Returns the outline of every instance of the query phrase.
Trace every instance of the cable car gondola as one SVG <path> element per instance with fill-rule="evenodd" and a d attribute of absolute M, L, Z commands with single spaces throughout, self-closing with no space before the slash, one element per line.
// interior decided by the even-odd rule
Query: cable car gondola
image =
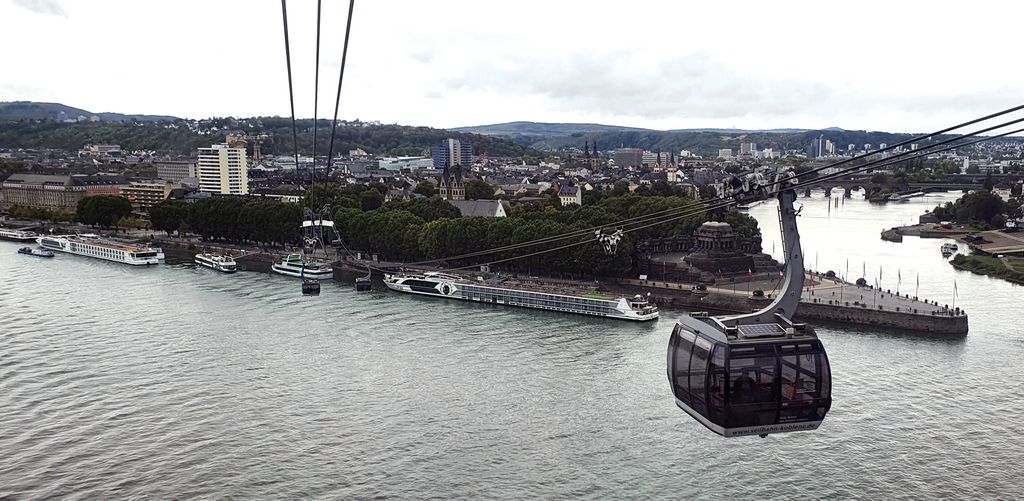
<path fill-rule="evenodd" d="M 371 291 L 372 287 L 370 279 L 367 277 L 357 277 L 355 280 L 355 285 L 356 291 Z"/>
<path fill-rule="evenodd" d="M 356 291 L 368 291 L 372 290 L 371 280 L 372 276 L 372 271 L 367 264 L 367 275 L 362 277 L 357 277 L 355 280 L 355 285 Z"/>
<path fill-rule="evenodd" d="M 831 406 L 831 376 L 827 354 L 812 328 L 791 320 L 799 301 L 804 277 L 803 262 L 793 205 L 796 195 L 794 190 L 783 187 L 778 193 L 787 271 L 782 293 L 764 309 L 750 314 L 710 318 L 706 313 L 696 313 L 679 319 L 670 337 L 667 362 L 668 378 L 678 406 L 715 433 L 727 437 L 755 435 L 817 429 Z M 747 177 L 748 181 L 734 182 L 721 188 L 729 194 L 740 199 L 766 195 L 762 176 L 755 181 Z M 781 175 L 773 185 L 777 187 L 794 178 Z"/>
<path fill-rule="evenodd" d="M 304 279 L 302 285 L 302 295 L 319 295 L 320 291 L 320 281 L 317 279 Z"/>

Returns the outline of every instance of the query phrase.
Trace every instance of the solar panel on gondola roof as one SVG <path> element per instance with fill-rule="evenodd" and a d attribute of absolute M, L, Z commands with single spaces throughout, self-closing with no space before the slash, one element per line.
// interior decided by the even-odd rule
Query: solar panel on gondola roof
<path fill-rule="evenodd" d="M 785 330 L 777 323 L 770 323 L 766 324 L 755 324 L 741 325 L 737 326 L 739 333 L 744 337 L 750 338 L 771 337 L 781 336 L 785 334 Z"/>

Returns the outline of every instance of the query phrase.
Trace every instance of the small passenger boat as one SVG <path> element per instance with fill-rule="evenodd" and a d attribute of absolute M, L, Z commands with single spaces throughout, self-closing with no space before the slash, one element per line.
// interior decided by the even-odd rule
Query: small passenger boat
<path fill-rule="evenodd" d="M 44 249 L 33 249 L 29 247 L 23 247 L 18 250 L 19 254 L 29 255 L 39 257 L 50 258 L 54 257 L 54 253 Z"/>

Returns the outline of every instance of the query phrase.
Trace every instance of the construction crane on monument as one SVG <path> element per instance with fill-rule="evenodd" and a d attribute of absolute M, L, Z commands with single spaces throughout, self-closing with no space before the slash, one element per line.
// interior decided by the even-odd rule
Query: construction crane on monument
<path fill-rule="evenodd" d="M 724 437 L 757 435 L 817 429 L 831 406 L 831 378 L 828 357 L 812 327 L 792 321 L 799 302 L 804 279 L 804 263 L 796 221 L 799 211 L 795 207 L 797 178 L 789 168 L 778 169 L 763 168 L 756 171 L 735 177 L 717 187 L 719 199 L 733 199 L 739 204 L 777 198 L 786 261 L 784 289 L 771 304 L 756 312 L 739 315 L 713 317 L 705 313 L 694 313 L 681 317 L 673 329 L 668 346 L 668 377 L 677 405 L 706 427 Z"/>
<path fill-rule="evenodd" d="M 248 134 L 244 136 L 244 139 L 252 145 L 253 155 L 253 162 L 258 163 L 262 160 L 261 147 L 264 141 L 272 136 L 268 133 L 259 133 L 257 134 Z"/>

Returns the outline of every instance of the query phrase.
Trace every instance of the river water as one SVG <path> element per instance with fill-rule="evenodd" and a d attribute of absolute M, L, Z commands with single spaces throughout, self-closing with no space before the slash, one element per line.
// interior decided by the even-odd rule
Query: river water
<path fill-rule="evenodd" d="M 252 271 L 227 276 L 181 264 L 141 269 L 69 255 L 43 260 L 16 255 L 16 244 L 0 243 L 0 498 L 242 497 L 398 498 L 738 498 L 1019 497 L 1024 481 L 1023 330 L 1019 286 L 954 270 L 939 255 L 941 241 L 910 238 L 899 244 L 880 241 L 879 230 L 913 219 L 925 208 L 956 195 L 936 195 L 901 205 L 877 206 L 853 198 L 829 213 L 827 198 L 799 198 L 805 208 L 800 223 L 808 262 L 840 272 L 849 258 L 849 277 L 876 276 L 881 265 L 883 287 L 912 291 L 920 272 L 920 295 L 951 303 L 953 280 L 972 324 L 967 338 L 944 339 L 851 326 L 819 326 L 834 371 L 834 405 L 819 431 L 723 440 L 676 409 L 665 377 L 665 351 L 675 312 L 665 311 L 660 321 L 641 325 L 569 315 L 412 297 L 381 291 L 357 294 L 351 286 L 326 283 L 320 297 L 302 297 L 297 281 Z M 770 252 L 777 222 L 773 203 L 752 209 L 765 229 L 765 248 Z"/>

